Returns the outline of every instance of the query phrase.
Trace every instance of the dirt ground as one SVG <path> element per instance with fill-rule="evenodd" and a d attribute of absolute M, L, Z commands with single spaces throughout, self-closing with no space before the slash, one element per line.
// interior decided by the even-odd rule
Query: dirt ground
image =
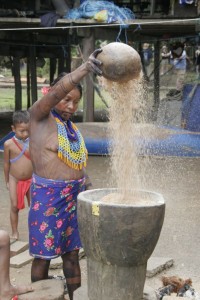
<path fill-rule="evenodd" d="M 184 279 L 191 277 L 195 291 L 200 292 L 200 253 L 199 249 L 200 243 L 200 198 L 199 194 L 200 170 L 200 158 L 161 157 L 151 157 L 149 161 L 148 159 L 140 156 L 139 160 L 141 165 L 141 176 L 144 179 L 143 188 L 149 190 L 161 193 L 166 201 L 166 211 L 165 218 L 161 234 L 157 245 L 152 255 L 158 257 L 166 257 L 174 259 L 174 266 L 150 279 L 147 279 L 147 284 L 156 289 L 162 286 L 160 279 L 161 275 L 176 275 Z M 93 188 L 98 188 L 107 187 L 107 183 L 109 178 L 108 157 L 101 157 L 89 156 L 88 173 L 92 180 L 93 184 Z M 1 204 L 0 217 L 0 227 L 10 232 L 9 213 L 9 196 L 4 183 L 3 172 L 3 154 L 0 152 L 0 200 Z M 19 269 L 11 268 L 10 272 L 12 283 L 30 283 L 30 264 Z M 28 209 L 27 207 L 19 214 L 19 225 L 20 239 L 23 241 L 28 241 L 28 232 L 27 221 Z M 85 259 L 81 261 L 83 282 L 87 281 L 86 263 L 85 265 Z M 50 274 L 63 274 L 59 268 L 58 270 L 51 270 Z M 148 162 L 147 167 L 142 168 Z"/>

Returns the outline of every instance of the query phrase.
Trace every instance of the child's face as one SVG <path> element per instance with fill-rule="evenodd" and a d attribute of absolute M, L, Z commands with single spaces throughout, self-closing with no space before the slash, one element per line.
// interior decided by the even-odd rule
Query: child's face
<path fill-rule="evenodd" d="M 29 124 L 27 123 L 18 123 L 20 124 L 16 124 L 15 127 L 13 124 L 12 129 L 12 131 L 15 132 L 16 138 L 17 138 L 24 141 L 28 138 L 29 134 Z"/>

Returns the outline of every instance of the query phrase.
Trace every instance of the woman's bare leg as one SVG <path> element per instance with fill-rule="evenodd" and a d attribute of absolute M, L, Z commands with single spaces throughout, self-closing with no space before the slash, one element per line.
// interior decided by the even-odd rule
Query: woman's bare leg
<path fill-rule="evenodd" d="M 77 250 L 73 250 L 75 251 L 69 252 L 67 253 L 62 256 L 63 264 L 63 272 L 66 279 L 66 282 L 68 290 L 70 300 L 73 300 L 73 294 L 75 290 L 81 286 L 81 272 L 79 262 L 79 254 L 78 256 L 79 251 Z"/>
<path fill-rule="evenodd" d="M 0 271 L 1 269 L 0 276 L 0 300 L 9 300 L 16 295 L 18 295 L 29 292 L 33 290 L 31 286 L 12 286 L 12 285 L 10 281 L 10 274 L 9 270 L 10 264 L 10 240 L 9 236 L 7 232 L 3 230 L 0 230 Z"/>
<path fill-rule="evenodd" d="M 32 261 L 31 276 L 31 281 L 34 282 L 41 280 L 48 279 L 48 273 L 50 264 L 50 260 L 46 260 L 38 258 L 34 258 L 33 263 Z"/>

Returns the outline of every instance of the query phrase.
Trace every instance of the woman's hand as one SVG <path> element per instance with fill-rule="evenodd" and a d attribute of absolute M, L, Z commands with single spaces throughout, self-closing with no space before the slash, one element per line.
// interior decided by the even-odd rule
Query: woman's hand
<path fill-rule="evenodd" d="M 97 49 L 91 54 L 86 62 L 86 67 L 88 71 L 93 72 L 99 76 L 103 75 L 102 74 L 102 70 L 99 68 L 102 64 L 102 62 L 95 57 L 99 56 L 97 55 L 102 52 L 102 49 Z"/>

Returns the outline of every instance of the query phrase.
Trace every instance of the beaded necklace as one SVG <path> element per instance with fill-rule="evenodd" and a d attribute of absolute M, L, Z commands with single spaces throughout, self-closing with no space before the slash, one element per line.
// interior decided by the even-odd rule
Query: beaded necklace
<path fill-rule="evenodd" d="M 65 121 L 63 121 L 59 114 L 54 110 L 52 110 L 52 113 L 57 124 L 58 134 L 58 157 L 66 164 L 70 167 L 77 170 L 81 170 L 82 168 L 86 166 L 86 161 L 88 157 L 88 153 L 82 136 L 76 125 L 69 120 Z"/>

